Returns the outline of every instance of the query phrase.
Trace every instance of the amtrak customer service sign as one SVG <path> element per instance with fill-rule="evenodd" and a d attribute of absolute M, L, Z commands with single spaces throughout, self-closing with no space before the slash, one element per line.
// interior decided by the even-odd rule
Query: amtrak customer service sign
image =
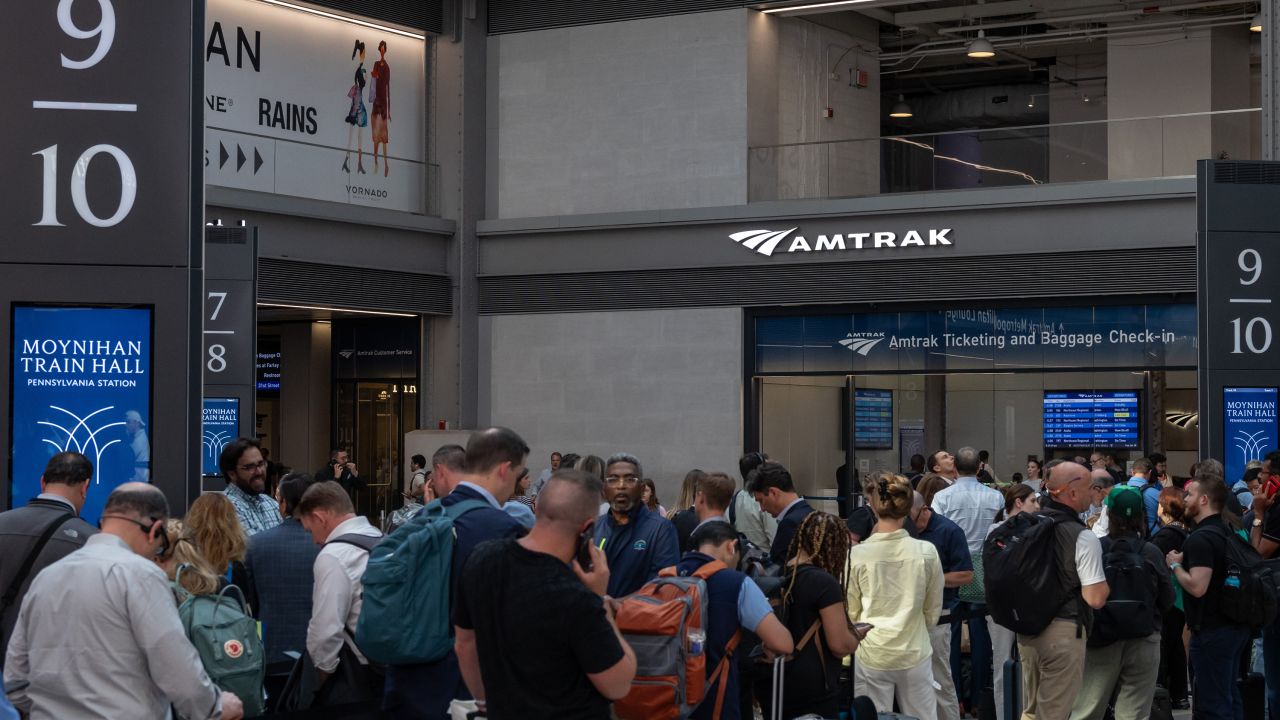
<path fill-rule="evenodd" d="M 12 318 L 12 435 L 13 507 L 21 506 L 40 492 L 39 480 L 49 459 L 58 452 L 73 451 L 84 454 L 95 467 L 82 516 L 91 524 L 97 519 L 111 490 L 124 482 L 149 480 L 152 361 L 152 317 L 149 308 L 132 308 L 16 306 Z"/>

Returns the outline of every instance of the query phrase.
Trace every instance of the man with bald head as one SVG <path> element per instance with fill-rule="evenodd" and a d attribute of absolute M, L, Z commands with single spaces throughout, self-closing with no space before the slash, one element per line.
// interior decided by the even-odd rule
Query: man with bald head
<path fill-rule="evenodd" d="M 1092 620 L 1091 613 L 1105 604 L 1109 591 L 1104 572 L 1101 543 L 1098 537 L 1081 523 L 1079 515 L 1087 510 L 1091 503 L 1092 476 L 1088 469 L 1075 462 L 1055 461 L 1046 466 L 1048 498 L 1042 505 L 1042 513 L 1054 522 L 1054 535 L 1059 581 L 1063 582 L 1069 598 L 1059 610 L 1054 620 L 1038 636 L 1018 635 L 1019 650 L 1022 658 L 1027 702 L 1024 717 L 1064 720 L 1070 716 L 1074 700 L 1082 685 L 1087 635 Z"/>
<path fill-rule="evenodd" d="M 590 542 L 603 484 L 595 477 L 581 471 L 561 469 L 553 473 L 538 497 L 536 523 L 526 537 L 496 540 L 480 545 L 468 560 L 459 583 L 453 612 L 458 660 L 468 688 L 489 717 L 498 720 L 534 717 L 608 717 L 610 702 L 628 695 L 636 669 L 636 657 L 618 630 L 606 591 L 610 574 L 605 553 Z M 584 568 L 578 559 L 589 552 L 590 567 Z"/>
<path fill-rule="evenodd" d="M 1097 507 L 1097 518 L 1091 527 L 1094 534 L 1100 539 L 1108 536 L 1109 526 L 1109 519 L 1104 504 L 1104 500 L 1115 485 L 1114 477 L 1106 469 L 1095 469 L 1090 472 L 1091 486 L 1091 511 Z"/>
<path fill-rule="evenodd" d="M 166 718 L 172 705 L 182 716 L 194 720 L 236 720 L 244 715 L 241 701 L 233 694 L 222 692 L 211 682 L 194 647 L 188 641 L 165 573 L 154 560 L 169 548 L 165 525 L 169 510 L 163 493 L 150 484 L 132 482 L 121 485 L 109 495 L 101 519 L 101 532 L 89 538 L 83 547 L 45 569 L 36 578 L 25 597 L 6 656 L 4 689 L 16 708 L 32 720 L 61 720 L 67 718 Z"/>

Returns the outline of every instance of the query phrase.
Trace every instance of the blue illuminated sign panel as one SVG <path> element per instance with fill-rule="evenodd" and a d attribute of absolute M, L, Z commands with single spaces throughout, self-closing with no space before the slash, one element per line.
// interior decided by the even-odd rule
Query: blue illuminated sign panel
<path fill-rule="evenodd" d="M 11 506 L 20 507 L 40 492 L 40 478 L 49 459 L 60 451 L 75 451 L 84 454 L 95 467 L 82 517 L 95 524 L 110 491 L 127 481 L 150 481 L 151 458 L 152 310 L 142 308 L 17 306 L 13 307 L 12 342 Z"/>
<path fill-rule="evenodd" d="M 1277 419 L 1277 387 L 1223 387 L 1223 432 L 1226 479 L 1229 485 L 1243 477 L 1247 463 L 1252 460 L 1260 460 L 1264 455 L 1280 446 Z"/>
<path fill-rule="evenodd" d="M 1138 391 L 1117 391 L 1113 392 L 1045 392 L 1043 403 L 1044 441 L 1045 448 L 1090 448 L 1099 447 L 1123 449 L 1139 449 L 1141 416 Z"/>
<path fill-rule="evenodd" d="M 856 389 L 855 394 L 855 446 L 860 449 L 881 449 L 893 447 L 893 392 L 888 390 L 878 390 Z"/>
<path fill-rule="evenodd" d="M 202 475 L 207 476 L 220 476 L 219 459 L 224 447 L 239 436 L 239 398 L 204 398 L 203 405 L 202 436 Z"/>

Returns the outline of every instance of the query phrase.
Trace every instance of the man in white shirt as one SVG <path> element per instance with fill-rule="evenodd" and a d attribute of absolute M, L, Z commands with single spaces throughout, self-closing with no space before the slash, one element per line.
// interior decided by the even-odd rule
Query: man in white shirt
<path fill-rule="evenodd" d="M 335 480 L 313 484 L 304 494 L 297 511 L 302 523 L 317 544 L 323 545 L 314 565 L 313 610 L 307 631 L 306 646 L 321 683 L 337 670 L 344 642 L 350 647 L 356 660 L 363 664 L 368 662 L 354 644 L 356 625 L 362 605 L 362 578 L 368 561 L 369 551 L 382 535 L 365 517 L 355 515 L 350 496 Z M 378 698 L 381 689 L 374 689 Z"/>
<path fill-rule="evenodd" d="M 242 703 L 235 695 L 220 691 L 210 680 L 194 647 L 186 637 L 165 573 L 154 560 L 169 548 L 165 527 L 169 507 L 163 493 L 152 485 L 132 482 L 119 486 L 108 498 L 101 519 L 101 532 L 89 538 L 83 547 L 40 572 L 25 596 L 6 656 L 4 690 L 18 711 L 31 720 L 67 720 L 71 718 L 170 718 L 170 705 L 190 720 L 237 720 L 243 716 Z"/>
<path fill-rule="evenodd" d="M 953 486 L 959 475 L 956 465 L 956 457 L 952 455 L 946 450 L 939 450 L 930 456 L 927 462 L 927 466 L 930 472 L 946 478 Z M 976 477 L 977 472 L 976 468 L 972 473 Z"/>
<path fill-rule="evenodd" d="M 531 494 L 536 497 L 554 472 L 560 468 L 562 457 L 561 453 L 557 452 L 552 452 L 550 456 L 550 466 L 542 471 L 534 483 L 531 489 Z"/>

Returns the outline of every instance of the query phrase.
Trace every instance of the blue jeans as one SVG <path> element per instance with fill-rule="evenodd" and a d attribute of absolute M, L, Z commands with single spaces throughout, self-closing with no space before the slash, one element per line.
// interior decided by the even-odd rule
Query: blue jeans
<path fill-rule="evenodd" d="M 1270 720 L 1280 720 L 1280 620 L 1262 629 L 1262 637 L 1264 668 L 1263 673 L 1266 679 L 1266 694 L 1267 716 Z"/>
<path fill-rule="evenodd" d="M 1190 642 L 1190 659 L 1194 674 L 1192 691 L 1195 720 L 1243 720 L 1243 705 L 1237 682 L 1240 675 L 1240 662 L 1242 653 L 1250 638 L 1247 628 L 1235 626 L 1227 626 L 1209 630 L 1193 631 Z"/>
<path fill-rule="evenodd" d="M 985 617 L 985 605 L 959 601 L 951 612 L 962 615 L 972 615 L 970 619 L 952 623 L 951 653 L 950 660 L 953 678 L 959 699 L 964 704 L 975 711 L 979 708 L 984 690 L 993 689 L 991 640 Z M 971 648 L 971 683 L 967 686 L 962 685 L 961 646 L 961 626 L 964 622 L 968 624 Z"/>

